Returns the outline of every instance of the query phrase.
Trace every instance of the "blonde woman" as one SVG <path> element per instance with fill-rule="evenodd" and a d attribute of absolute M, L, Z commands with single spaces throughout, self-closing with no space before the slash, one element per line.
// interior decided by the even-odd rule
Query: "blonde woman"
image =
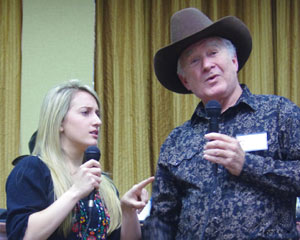
<path fill-rule="evenodd" d="M 141 239 L 141 233 L 136 210 L 144 207 L 148 197 L 144 187 L 155 179 L 152 177 L 147 179 L 131 188 L 120 201 L 115 187 L 107 175 L 103 174 L 99 162 L 93 159 L 83 163 L 84 152 L 87 147 L 97 145 L 99 137 L 99 128 L 101 124 L 99 100 L 96 93 L 86 85 L 81 85 L 79 81 L 74 80 L 49 90 L 42 104 L 36 144 L 32 155 L 21 160 L 13 170 L 8 178 L 6 186 L 7 196 L 7 227 L 8 239 L 39 239 L 71 240 L 82 239 L 92 240 L 101 239 Z M 93 208 L 88 207 L 88 195 L 95 189 L 96 194 L 93 199 Z"/>

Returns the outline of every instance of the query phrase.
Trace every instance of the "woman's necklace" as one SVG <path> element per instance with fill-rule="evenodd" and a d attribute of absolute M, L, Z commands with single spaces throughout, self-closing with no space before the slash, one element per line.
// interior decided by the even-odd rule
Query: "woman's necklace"
<path fill-rule="evenodd" d="M 94 199 L 94 205 L 91 216 L 89 216 L 88 205 L 88 199 L 81 200 L 77 203 L 75 207 L 75 211 L 73 219 L 73 224 L 72 231 L 76 234 L 79 239 L 86 240 L 99 240 L 106 239 L 110 221 L 110 217 L 107 210 L 102 202 L 98 191 L 97 190 Z"/>

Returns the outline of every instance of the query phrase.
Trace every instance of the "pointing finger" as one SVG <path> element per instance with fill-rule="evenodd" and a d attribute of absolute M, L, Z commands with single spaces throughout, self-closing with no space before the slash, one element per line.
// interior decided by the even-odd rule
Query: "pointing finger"
<path fill-rule="evenodd" d="M 145 187 L 150 183 L 154 181 L 155 177 L 153 176 L 151 177 L 150 177 L 146 179 L 135 185 L 135 187 L 137 190 L 141 190 Z"/>

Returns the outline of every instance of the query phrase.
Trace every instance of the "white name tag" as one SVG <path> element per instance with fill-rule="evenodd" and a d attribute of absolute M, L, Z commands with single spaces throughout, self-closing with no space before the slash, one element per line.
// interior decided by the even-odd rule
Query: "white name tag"
<path fill-rule="evenodd" d="M 245 135 L 240 135 L 236 136 L 237 140 L 239 140 L 240 144 L 242 148 L 245 152 L 255 151 L 262 150 L 266 150 L 268 149 L 267 138 L 267 133 L 265 132 L 261 133 L 260 133 Z"/>

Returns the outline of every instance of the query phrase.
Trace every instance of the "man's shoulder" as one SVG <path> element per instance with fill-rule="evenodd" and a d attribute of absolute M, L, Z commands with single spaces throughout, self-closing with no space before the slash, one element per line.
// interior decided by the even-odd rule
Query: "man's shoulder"
<path fill-rule="evenodd" d="M 187 134 L 185 133 L 192 131 L 193 127 L 192 122 L 191 124 L 191 120 L 188 120 L 186 121 L 180 125 L 172 129 L 169 135 L 169 137 L 175 138 L 179 137 L 183 134 Z"/>
<path fill-rule="evenodd" d="M 297 107 L 298 106 L 289 99 L 283 96 L 276 95 L 272 94 L 253 94 L 253 99 L 256 105 L 266 105 L 271 107 L 272 108 L 280 108 L 289 106 L 293 107 Z"/>

